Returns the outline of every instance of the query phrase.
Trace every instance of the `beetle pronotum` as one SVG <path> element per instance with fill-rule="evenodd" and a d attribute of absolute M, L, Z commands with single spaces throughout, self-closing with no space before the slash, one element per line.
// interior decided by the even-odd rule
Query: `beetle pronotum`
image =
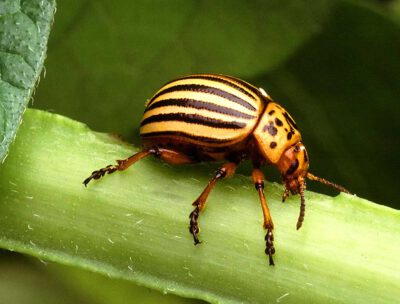
<path fill-rule="evenodd" d="M 189 164 L 204 161 L 227 161 L 216 172 L 203 191 L 193 204 L 194 209 L 190 214 L 189 230 L 193 237 L 195 245 L 200 243 L 198 237 L 199 231 L 198 220 L 200 212 L 204 209 L 208 195 L 218 180 L 233 175 L 238 164 L 245 159 L 250 159 L 253 164 L 252 178 L 260 199 L 263 213 L 263 227 L 266 231 L 266 253 L 269 257 L 269 265 L 274 265 L 272 256 L 275 252 L 273 241 L 273 223 L 264 194 L 264 177 L 261 167 L 270 164 L 274 165 L 280 170 L 285 187 L 282 199 L 283 201 L 291 194 L 301 193 L 300 213 L 297 222 L 297 229 L 301 228 L 305 212 L 305 199 L 306 179 L 318 181 L 343 192 L 350 193 L 345 188 L 318 177 L 308 172 L 309 164 L 308 155 L 295 122 L 288 112 L 273 100 L 263 89 L 259 89 L 244 81 L 230 76 L 211 74 L 199 74 L 179 78 L 164 85 L 147 103 L 139 132 L 143 140 L 143 149 L 138 153 L 124 160 L 117 160 L 117 165 L 110 165 L 94 172 L 83 182 L 85 186 L 93 179 L 98 179 L 106 174 L 124 170 L 139 160 L 150 155 L 158 157 L 171 164 Z"/>

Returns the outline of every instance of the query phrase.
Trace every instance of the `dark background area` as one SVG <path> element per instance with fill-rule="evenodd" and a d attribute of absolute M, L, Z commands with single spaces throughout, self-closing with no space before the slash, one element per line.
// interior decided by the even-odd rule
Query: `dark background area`
<path fill-rule="evenodd" d="M 339 1 L 286 1 L 284 6 L 280 1 L 225 2 L 219 1 L 134 1 L 117 0 L 111 3 L 104 1 L 82 1 L 74 3 L 60 2 L 53 31 L 50 37 L 48 56 L 45 64 L 47 73 L 37 89 L 33 106 L 71 117 L 87 124 L 96 131 L 121 134 L 125 140 L 140 146 L 138 131 L 144 103 L 164 83 L 177 77 L 192 73 L 212 72 L 236 76 L 263 88 L 292 114 L 299 126 L 311 160 L 311 172 L 343 185 L 361 197 L 396 208 L 400 207 L 397 198 L 398 172 L 400 168 L 398 157 L 399 140 L 400 52 L 399 7 L 397 2 Z M 309 182 L 309 189 L 330 194 L 336 193 L 324 187 Z M 267 174 L 270 179 L 280 180 L 276 172 L 268 169 Z M 242 173 L 249 174 L 245 168 Z"/>

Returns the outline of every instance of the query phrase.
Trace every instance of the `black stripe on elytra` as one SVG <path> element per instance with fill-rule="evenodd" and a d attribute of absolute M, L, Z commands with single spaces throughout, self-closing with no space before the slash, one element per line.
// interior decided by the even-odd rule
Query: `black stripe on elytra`
<path fill-rule="evenodd" d="M 203 101 L 191 99 L 183 98 L 181 99 L 167 99 L 158 101 L 150 105 L 145 111 L 146 112 L 153 109 L 161 107 L 168 106 L 188 107 L 198 109 L 203 109 L 214 112 L 229 115 L 234 117 L 248 119 L 253 119 L 257 116 L 250 115 L 230 108 Z"/>
<path fill-rule="evenodd" d="M 257 111 L 255 107 L 245 100 L 237 96 L 214 87 L 196 84 L 188 84 L 184 85 L 176 85 L 165 89 L 156 94 L 149 103 L 149 107 L 153 103 L 155 99 L 164 94 L 179 91 L 185 91 L 200 92 L 218 96 L 224 98 L 241 105 L 244 107 L 253 111 Z"/>
<path fill-rule="evenodd" d="M 141 134 L 142 137 L 146 138 L 150 137 L 165 136 L 172 136 L 183 137 L 198 141 L 209 143 L 227 143 L 231 141 L 230 139 L 218 139 L 209 137 L 199 136 L 193 135 L 185 132 L 175 131 L 160 131 L 156 132 L 153 132 Z"/>
<path fill-rule="evenodd" d="M 278 126 L 283 126 L 283 125 L 282 121 L 278 118 L 276 116 L 275 120 L 275 124 Z"/>
<path fill-rule="evenodd" d="M 201 79 L 213 81 L 221 83 L 229 86 L 237 90 L 251 98 L 251 99 L 256 100 L 256 98 L 246 90 L 239 86 L 234 82 L 231 80 L 227 80 L 224 78 L 222 78 L 223 76 L 213 75 L 203 75 L 199 74 L 201 75 L 192 75 L 181 78 L 178 80 L 185 79 Z M 229 77 L 225 76 L 229 79 L 232 79 Z M 248 90 L 250 91 L 254 93 L 252 90 Z"/>
<path fill-rule="evenodd" d="M 152 115 L 148 117 L 142 121 L 141 126 L 152 123 L 157 122 L 174 121 L 185 122 L 193 124 L 198 124 L 217 128 L 232 129 L 238 129 L 245 128 L 246 124 L 241 122 L 233 121 L 225 121 L 204 116 L 196 114 L 176 113 L 169 113 L 165 114 Z"/>
<path fill-rule="evenodd" d="M 238 83 L 243 86 L 247 88 L 248 90 L 252 92 L 258 96 L 260 96 L 268 102 L 271 101 L 263 95 L 260 91 L 260 90 L 255 87 L 252 85 L 240 79 L 228 76 L 221 75 L 222 77 L 226 77 L 230 79 L 232 81 Z"/>

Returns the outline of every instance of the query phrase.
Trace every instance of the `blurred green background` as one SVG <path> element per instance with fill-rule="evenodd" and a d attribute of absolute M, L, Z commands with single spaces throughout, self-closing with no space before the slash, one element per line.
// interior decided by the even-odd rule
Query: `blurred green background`
<path fill-rule="evenodd" d="M 396 198 L 400 165 L 398 158 L 400 121 L 400 1 L 302 1 L 296 0 L 278 1 L 177 1 L 82 0 L 78 1 L 60 1 L 50 37 L 44 75 L 36 91 L 33 107 L 64 115 L 88 124 L 93 130 L 120 134 L 126 140 L 140 146 L 138 129 L 145 101 L 164 83 L 185 74 L 206 72 L 221 73 L 236 76 L 263 88 L 292 114 L 300 128 L 311 159 L 311 172 L 343 185 L 360 196 L 381 204 L 400 209 L 400 203 Z M 79 275 L 63 275 L 69 272 L 56 266 L 44 266 L 18 256 L 2 253 L 1 268 L 3 282 L 10 282 L 0 294 L 0 303 L 55 303 L 58 294 L 65 294 L 66 299 L 56 303 L 111 303 L 103 298 L 91 298 L 76 289 L 77 277 L 95 286 L 107 286 L 107 282 L 81 271 Z M 22 286 L 30 286 L 33 282 L 42 290 L 47 302 L 37 295 L 14 301 L 7 296 L 21 296 L 16 291 Z M 309 182 L 309 189 L 330 194 L 336 193 Z M 121 288 L 121 299 L 129 299 L 125 294 L 134 287 L 128 283 Z M 270 179 L 279 179 L 276 169 L 266 170 Z M 240 171 L 248 175 L 248 169 L 245 165 Z M 157 301 L 150 297 L 144 303 Z"/>

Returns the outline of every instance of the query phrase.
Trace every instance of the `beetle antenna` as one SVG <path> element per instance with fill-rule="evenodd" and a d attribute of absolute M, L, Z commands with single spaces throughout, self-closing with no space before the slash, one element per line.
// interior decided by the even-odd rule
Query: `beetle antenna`
<path fill-rule="evenodd" d="M 296 226 L 297 230 L 300 229 L 304 220 L 305 210 L 305 201 L 304 192 L 306 187 L 305 180 L 301 180 L 300 182 L 299 189 L 301 199 L 300 212 Z"/>
<path fill-rule="evenodd" d="M 324 184 L 334 188 L 341 192 L 346 192 L 344 193 L 352 194 L 352 193 L 343 187 L 339 185 L 326 180 L 326 179 L 319 177 L 316 176 L 308 172 L 306 176 L 309 180 L 317 181 Z"/>

